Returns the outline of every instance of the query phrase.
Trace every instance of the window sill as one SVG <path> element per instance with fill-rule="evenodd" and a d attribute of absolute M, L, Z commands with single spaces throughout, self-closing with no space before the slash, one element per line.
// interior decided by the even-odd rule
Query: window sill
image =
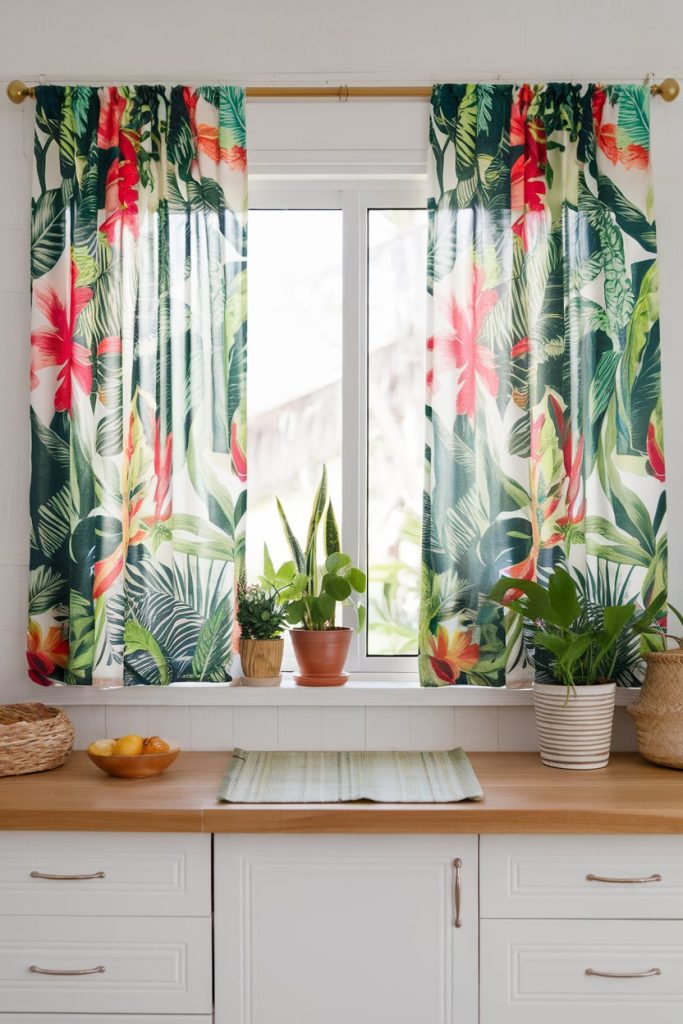
<path fill-rule="evenodd" d="M 176 683 L 167 687 L 139 686 L 105 689 L 86 687 L 50 687 L 38 694 L 36 684 L 27 683 L 2 696 L 5 703 L 36 700 L 59 706 L 100 705 L 200 706 L 232 706 L 247 705 L 270 706 L 438 706 L 527 706 L 532 704 L 532 689 L 443 686 L 436 688 L 421 688 L 415 679 L 408 678 L 404 681 L 362 678 L 352 679 L 344 687 L 320 688 L 298 687 L 286 675 L 280 687 L 256 688 L 214 683 Z M 631 705 L 641 690 L 621 688 L 616 693 L 616 706 Z"/>

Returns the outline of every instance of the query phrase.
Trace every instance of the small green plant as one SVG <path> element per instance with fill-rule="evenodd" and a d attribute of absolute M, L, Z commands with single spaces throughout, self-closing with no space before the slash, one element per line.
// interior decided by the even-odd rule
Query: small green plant
<path fill-rule="evenodd" d="M 276 498 L 278 510 L 293 558 L 275 570 L 267 548 L 264 552 L 264 572 L 262 583 L 278 592 L 283 603 L 284 615 L 290 625 L 302 625 L 305 630 L 323 630 L 334 629 L 337 603 L 353 606 L 356 610 L 357 630 L 362 630 L 365 620 L 365 607 L 355 599 L 354 594 L 364 593 L 366 588 L 366 575 L 352 564 L 352 559 L 340 550 L 339 534 L 332 504 L 328 491 L 326 467 L 323 467 L 322 476 L 314 501 L 305 546 L 300 545 L 292 531 L 280 501 Z M 325 558 L 321 566 L 318 560 L 318 536 L 322 526 Z"/>
<path fill-rule="evenodd" d="M 237 620 L 241 628 L 241 637 L 245 639 L 268 640 L 279 639 L 286 628 L 285 607 L 281 603 L 280 593 L 276 590 L 266 589 L 260 585 L 240 586 L 238 594 Z"/>
<path fill-rule="evenodd" d="M 634 603 L 602 607 L 588 603 L 583 597 L 577 583 L 567 571 L 558 567 L 553 572 L 545 586 L 538 582 L 503 577 L 492 588 L 489 599 L 515 612 L 528 624 L 527 635 L 534 652 L 534 660 L 552 680 L 572 690 L 577 686 L 590 685 L 612 680 L 620 639 L 626 633 L 646 640 L 662 636 L 662 630 L 654 619 L 663 609 L 664 595 L 657 596 L 647 609 L 639 613 Z"/>

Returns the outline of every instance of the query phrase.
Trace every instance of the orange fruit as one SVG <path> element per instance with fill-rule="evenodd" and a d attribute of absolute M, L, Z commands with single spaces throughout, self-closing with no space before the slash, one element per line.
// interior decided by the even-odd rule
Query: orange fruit
<path fill-rule="evenodd" d="M 168 743 L 158 736 L 150 736 L 143 741 L 142 754 L 148 754 L 159 753 L 168 751 L 170 747 Z"/>
<path fill-rule="evenodd" d="M 130 734 L 117 739 L 111 752 L 115 755 L 124 756 L 137 756 L 142 752 L 143 744 L 143 738 L 135 734 Z"/>

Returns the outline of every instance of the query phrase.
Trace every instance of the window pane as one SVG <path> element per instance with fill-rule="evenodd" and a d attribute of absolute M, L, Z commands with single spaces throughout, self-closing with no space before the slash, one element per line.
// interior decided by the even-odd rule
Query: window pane
<path fill-rule="evenodd" d="M 296 536 L 304 543 L 313 499 L 324 462 L 327 466 L 337 520 L 341 521 L 341 381 L 342 359 L 342 214 L 340 210 L 254 210 L 249 213 L 249 278 L 248 427 L 248 497 L 247 572 L 251 582 L 262 572 L 264 540 L 277 566 L 291 557 L 276 508 L 275 495 L 280 498 Z"/>
<path fill-rule="evenodd" d="M 417 654 L 422 492 L 423 488 L 427 214 L 422 210 L 370 210 L 368 216 L 368 334 L 369 356 L 368 395 L 368 541 L 369 593 L 367 654 L 371 655 Z"/>

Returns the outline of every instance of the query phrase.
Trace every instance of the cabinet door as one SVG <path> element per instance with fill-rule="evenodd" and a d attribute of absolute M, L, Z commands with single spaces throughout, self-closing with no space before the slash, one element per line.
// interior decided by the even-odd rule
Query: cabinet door
<path fill-rule="evenodd" d="M 477 1024 L 478 850 L 476 836 L 329 836 L 223 835 L 215 838 L 215 926 L 216 1024 L 417 1024 Z M 455 927 L 457 869 L 453 861 L 461 858 L 461 927 Z"/>

